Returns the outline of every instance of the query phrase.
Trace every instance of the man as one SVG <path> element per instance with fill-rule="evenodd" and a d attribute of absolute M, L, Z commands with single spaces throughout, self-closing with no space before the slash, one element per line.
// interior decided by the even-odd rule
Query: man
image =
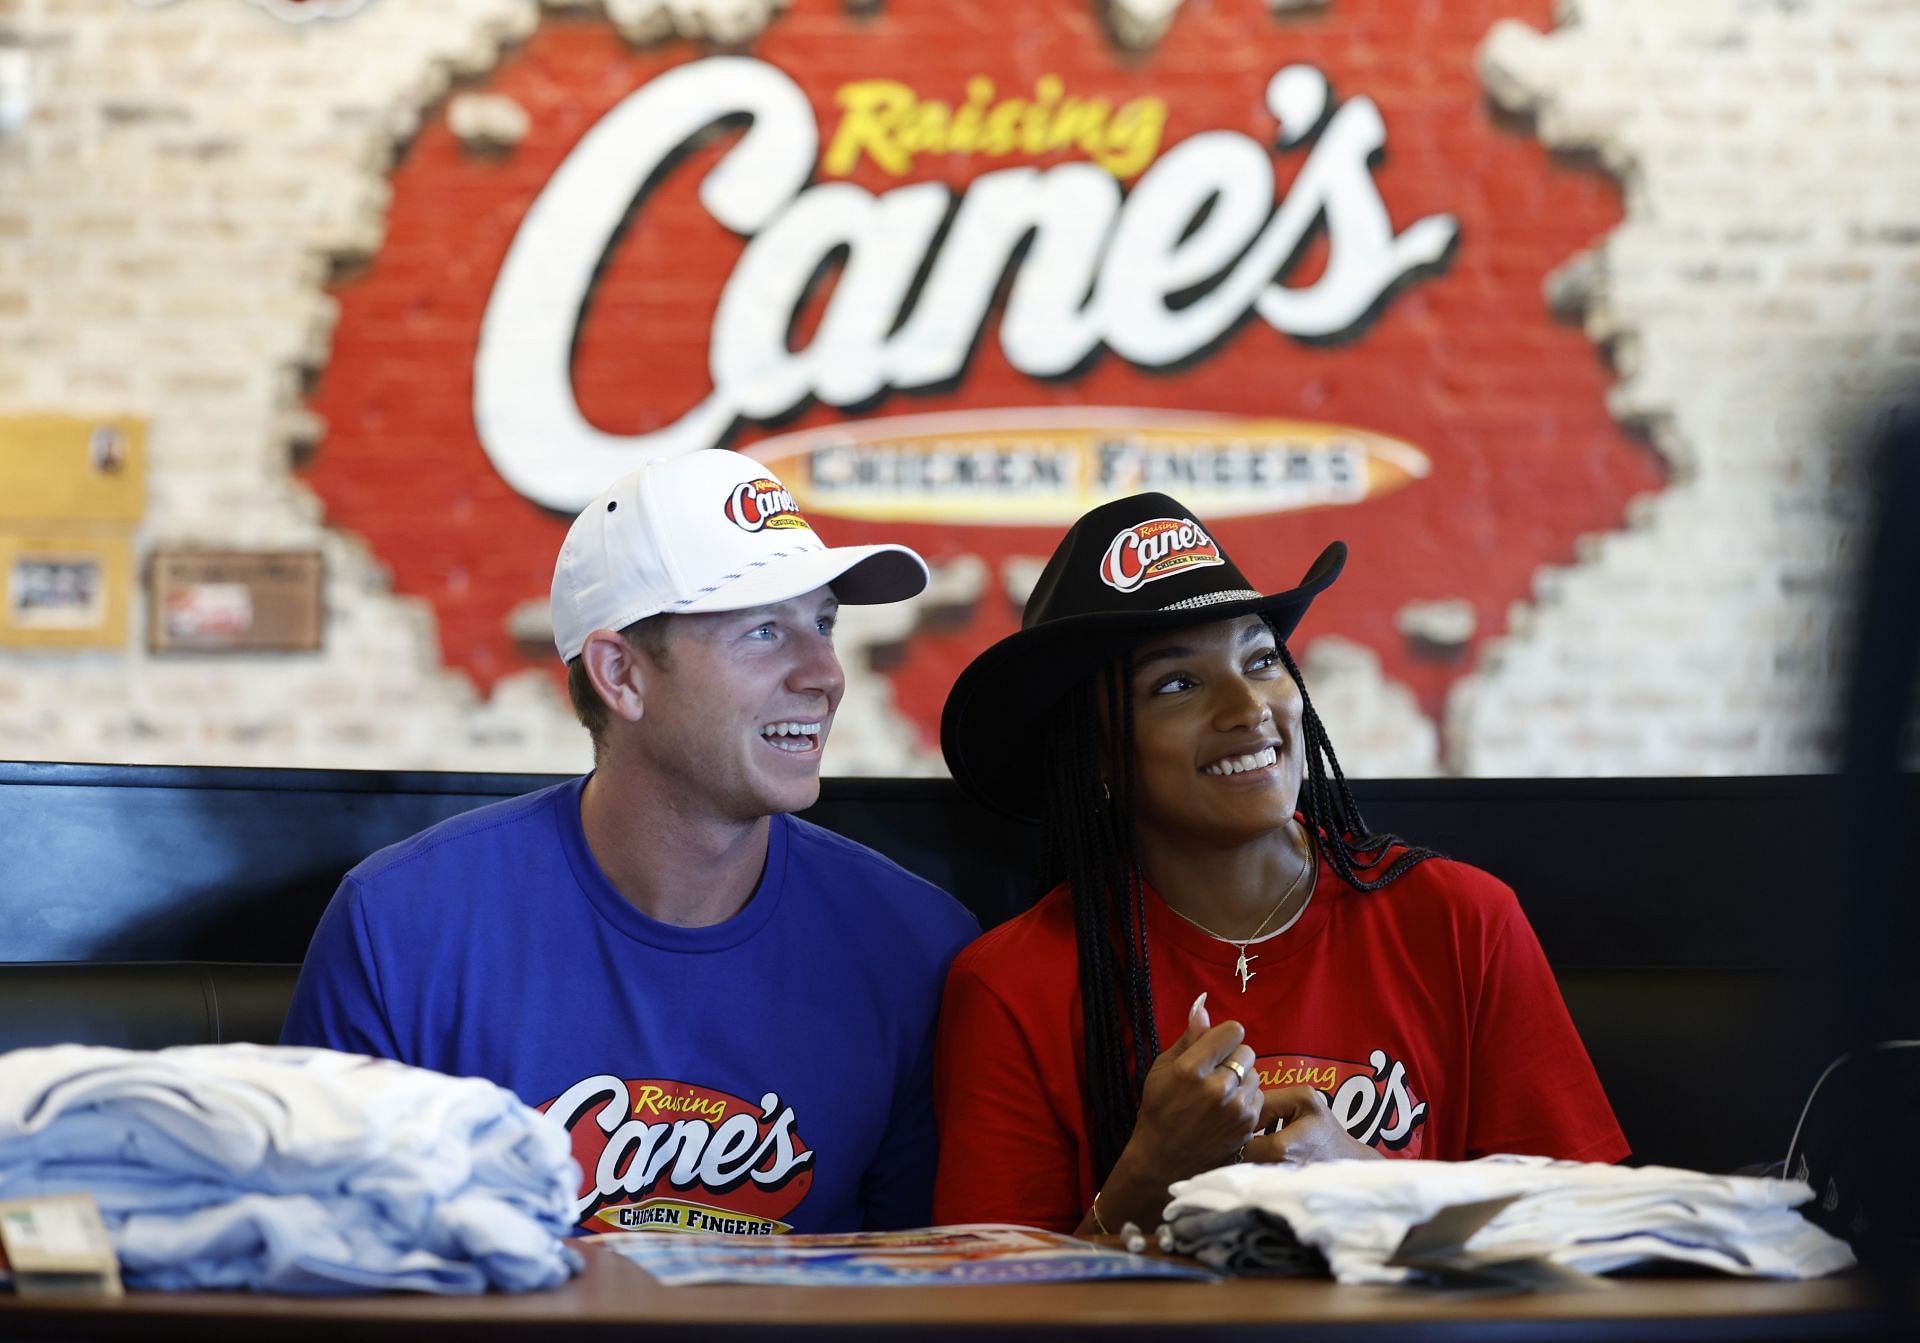
<path fill-rule="evenodd" d="M 926 565 L 903 546 L 827 548 L 761 463 L 709 449 L 650 464 L 613 485 L 575 520 L 557 559 L 551 597 L 555 638 L 576 708 L 595 741 L 593 774 L 459 816 L 372 856 L 347 875 L 318 927 L 281 1037 L 496 1080 L 568 1126 L 585 1176 L 575 1211 L 584 1230 L 832 1231 L 925 1224 L 936 1157 L 930 1098 L 931 1032 L 947 964 L 978 927 L 952 898 L 864 847 L 787 815 L 818 797 L 820 757 L 845 683 L 831 640 L 838 604 L 901 601 L 925 587 Z"/>

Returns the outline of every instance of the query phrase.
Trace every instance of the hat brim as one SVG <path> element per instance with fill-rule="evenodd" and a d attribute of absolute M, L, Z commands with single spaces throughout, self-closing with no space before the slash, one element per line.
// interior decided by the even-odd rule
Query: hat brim
<path fill-rule="evenodd" d="M 917 596 L 926 588 L 930 573 L 919 554 L 901 545 L 881 544 L 797 552 L 775 560 L 760 562 L 725 580 L 695 600 L 668 608 L 672 612 L 691 613 L 739 610 L 785 601 L 828 586 L 844 605 L 886 604 Z"/>
<path fill-rule="evenodd" d="M 883 604 L 910 599 L 925 590 L 930 575 L 924 560 L 912 549 L 891 543 L 794 552 L 757 564 L 729 577 L 691 601 L 666 607 L 646 606 L 620 611 L 599 628 L 618 630 L 653 615 L 736 611 L 780 603 L 829 586 L 838 600 L 847 605 Z M 563 663 L 578 656 L 584 643 L 584 633 L 579 644 L 560 650 Z"/>
<path fill-rule="evenodd" d="M 1346 559 L 1346 545 L 1337 541 L 1326 546 L 1297 586 L 1282 592 L 1185 609 L 1123 614 L 1105 613 L 1057 619 L 1008 636 L 981 653 L 958 677 L 942 711 L 941 747 L 952 776 L 969 795 L 991 809 L 1019 820 L 1037 821 L 1043 806 L 1043 782 L 1039 765 L 1046 720 L 1068 693 L 1123 649 L 1166 632 L 1255 614 L 1269 617 L 1282 641 L 1289 638 L 1315 597 L 1338 578 Z"/>

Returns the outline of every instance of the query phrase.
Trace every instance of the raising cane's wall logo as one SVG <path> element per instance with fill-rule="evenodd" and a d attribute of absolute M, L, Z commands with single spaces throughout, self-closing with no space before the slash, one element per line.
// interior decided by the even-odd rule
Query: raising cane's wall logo
<path fill-rule="evenodd" d="M 890 6 L 879 19 L 850 15 L 839 0 L 795 0 L 742 54 L 722 56 L 678 40 L 639 50 L 602 21 L 548 19 L 475 89 L 515 99 L 531 126 L 512 151 L 467 151 L 436 112 L 395 169 L 384 250 L 338 284 L 334 352 L 313 399 L 329 433 L 305 471 L 335 526 L 366 536 L 402 590 L 433 601 L 447 659 L 483 684 L 552 657 L 515 645 L 505 617 L 544 588 L 571 510 L 650 455 L 723 444 L 761 455 L 832 544 L 906 542 L 937 562 L 978 556 L 988 569 L 979 606 L 920 631 L 890 666 L 895 701 L 931 740 L 953 675 L 986 644 L 1017 627 L 1009 564 L 1049 554 L 1069 521 L 1103 499 L 1150 488 L 1182 499 L 1257 585 L 1285 585 L 1335 536 L 1354 551 L 1336 600 L 1317 604 L 1308 632 L 1360 641 L 1435 714 L 1473 649 L 1436 656 L 1400 634 L 1394 615 L 1411 601 L 1467 598 L 1481 639 L 1499 633 L 1541 564 L 1571 561 L 1575 537 L 1618 527 L 1628 499 L 1661 483 L 1654 459 L 1620 434 L 1605 412 L 1606 372 L 1578 327 L 1553 323 L 1542 282 L 1618 222 L 1613 185 L 1591 170 L 1553 162 L 1526 132 L 1493 125 L 1475 70 L 1475 46 L 1502 17 L 1551 26 L 1551 0 L 1342 0 L 1276 21 L 1262 0 L 1185 5 L 1151 52 L 1117 52 L 1092 6 Z M 417 526 L 421 498 L 438 505 L 430 534 Z"/>
<path fill-rule="evenodd" d="M 1198 567 L 1218 566 L 1224 563 L 1215 544 L 1200 527 L 1185 519 L 1155 519 L 1130 527 L 1114 537 L 1099 563 L 1101 580 L 1121 593 L 1134 592 L 1144 584 Z"/>
<path fill-rule="evenodd" d="M 584 1079 L 539 1109 L 559 1119 L 569 1131 L 585 1179 L 573 1210 L 575 1220 L 587 1231 L 657 1230 L 772 1235 L 790 1229 L 787 1219 L 811 1187 L 814 1155 L 798 1133 L 796 1113 L 775 1093 L 766 1093 L 755 1103 L 731 1094 L 675 1080 L 629 1080 L 603 1074 Z"/>

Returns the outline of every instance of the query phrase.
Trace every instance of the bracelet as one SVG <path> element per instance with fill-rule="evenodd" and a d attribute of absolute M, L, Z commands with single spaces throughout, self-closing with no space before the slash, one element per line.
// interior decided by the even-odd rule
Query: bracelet
<path fill-rule="evenodd" d="M 1099 1191 L 1096 1192 L 1091 1203 L 1090 1214 L 1100 1234 L 1105 1235 L 1112 1235 L 1105 1226 L 1100 1214 L 1098 1205 Z"/>

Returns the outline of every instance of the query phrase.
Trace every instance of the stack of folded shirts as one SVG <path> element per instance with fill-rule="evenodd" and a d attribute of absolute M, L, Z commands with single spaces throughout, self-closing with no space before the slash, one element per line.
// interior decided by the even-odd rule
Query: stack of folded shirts
<path fill-rule="evenodd" d="M 579 1176 L 566 1133 L 494 1084 L 326 1050 L 239 1045 L 180 1047 L 151 1053 L 73 1045 L 0 1054 L 0 1201 L 82 1191 L 96 1199 L 130 1286 L 165 1289 L 232 1287 L 308 1293 L 395 1289 L 454 1293 L 542 1288 L 562 1282 L 580 1267 L 579 1254 L 564 1242 Z"/>
<path fill-rule="evenodd" d="M 1526 1156 L 1494 1156 L 1458 1163 L 1407 1160 L 1335 1161 L 1302 1166 L 1242 1164 L 1221 1168 L 1172 1185 L 1163 1244 L 1211 1263 L 1285 1261 L 1275 1221 L 1321 1255 L 1341 1282 L 1385 1283 L 1405 1280 L 1413 1270 L 1391 1264 L 1409 1230 L 1451 1207 L 1497 1199 L 1513 1200 L 1472 1235 L 1465 1249 L 1484 1258 L 1542 1257 L 1564 1267 L 1598 1274 L 1657 1261 L 1679 1261 L 1738 1275 L 1796 1279 L 1821 1276 L 1854 1264 L 1850 1248 L 1792 1210 L 1813 1196 L 1803 1182 L 1713 1175 L 1664 1167 L 1630 1168 Z M 1240 1241 L 1257 1233 L 1260 1245 Z"/>

